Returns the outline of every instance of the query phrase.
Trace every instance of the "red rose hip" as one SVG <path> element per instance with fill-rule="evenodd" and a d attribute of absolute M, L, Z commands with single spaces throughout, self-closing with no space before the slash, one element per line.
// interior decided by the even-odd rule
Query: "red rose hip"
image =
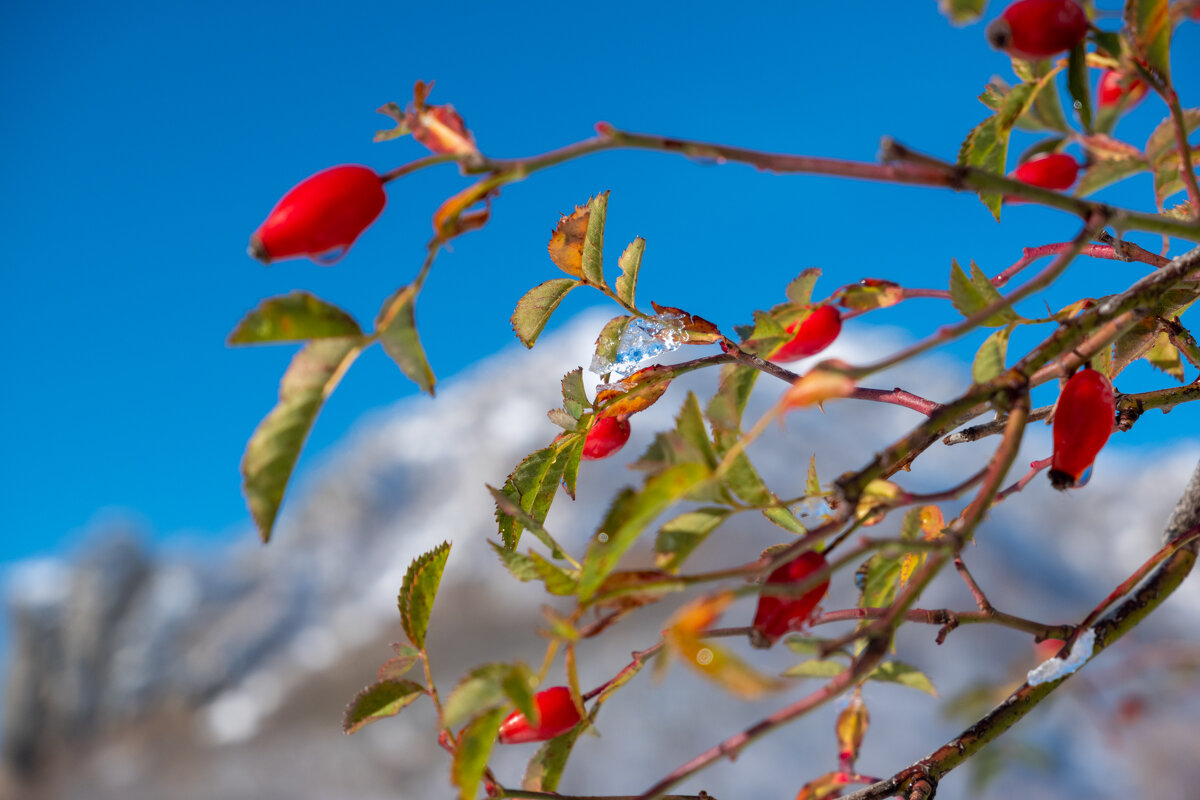
<path fill-rule="evenodd" d="M 329 265 L 340 259 L 363 231 L 381 214 L 386 202 L 386 196 L 380 176 L 368 167 L 356 165 L 340 165 L 318 172 L 298 184 L 286 193 L 251 237 L 249 250 L 251 255 L 265 263 L 295 257 L 307 257 L 320 264 Z"/>
<path fill-rule="evenodd" d="M 615 453 L 623 447 L 631 435 L 631 425 L 625 417 L 601 417 L 596 419 L 585 438 L 582 458 L 586 460 L 596 460 L 605 458 Z"/>
<path fill-rule="evenodd" d="M 782 594 L 761 594 L 753 622 L 752 642 L 758 647 L 768 647 L 788 632 L 799 629 L 808 621 L 817 605 L 825 595 L 830 584 L 827 576 L 823 581 L 799 596 L 789 596 Z M 773 571 L 764 583 L 768 586 L 792 585 L 799 583 L 818 571 L 828 567 L 824 556 L 816 551 L 807 551 L 797 558 Z"/>
<path fill-rule="evenodd" d="M 1015 179 L 1034 186 L 1059 191 L 1070 188 L 1077 178 L 1079 165 L 1073 156 L 1061 153 L 1050 153 L 1036 156 L 1021 164 L 1010 176 Z"/>
<path fill-rule="evenodd" d="M 987 26 L 986 34 L 991 46 L 1012 56 L 1028 59 L 1043 59 L 1069 50 L 1085 38 L 1088 28 L 1088 19 L 1082 7 L 1074 0 L 1019 0 L 1007 7 L 1001 15 Z"/>
<path fill-rule="evenodd" d="M 1136 77 L 1107 68 L 1102 74 L 1097 87 L 1097 100 L 1100 107 L 1112 107 L 1123 101 L 1127 108 L 1131 108 L 1139 103 L 1145 96 L 1147 92 L 1147 85 Z"/>
<path fill-rule="evenodd" d="M 1115 399 L 1112 386 L 1107 377 L 1098 371 L 1085 366 L 1068 380 L 1061 393 L 1054 412 L 1053 429 L 1053 452 L 1049 477 L 1054 488 L 1061 490 L 1077 486 L 1109 438 L 1115 422 Z"/>
<path fill-rule="evenodd" d="M 549 740 L 570 730 L 580 722 L 581 716 L 571 697 L 569 689 L 563 685 L 542 691 L 535 695 L 534 700 L 539 716 L 537 724 L 532 724 L 524 714 L 516 710 L 504 720 L 499 729 L 499 742 L 503 744 L 515 744 Z"/>
<path fill-rule="evenodd" d="M 786 327 L 787 332 L 793 334 L 793 338 L 785 344 L 770 357 L 771 361 L 784 362 L 793 361 L 821 352 L 835 341 L 841 330 L 841 314 L 834 305 L 823 305 L 812 312 L 809 316 Z"/>

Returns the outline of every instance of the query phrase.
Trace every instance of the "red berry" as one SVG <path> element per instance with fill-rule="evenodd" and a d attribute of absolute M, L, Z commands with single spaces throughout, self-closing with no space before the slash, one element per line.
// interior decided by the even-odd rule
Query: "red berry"
<path fill-rule="evenodd" d="M 821 583 L 797 597 L 780 594 L 761 594 L 753 623 L 755 645 L 768 646 L 790 631 L 799 629 L 809 619 L 817 605 L 827 592 L 830 580 L 826 577 Z M 767 578 L 766 585 L 789 585 L 799 583 L 814 573 L 827 567 L 825 556 L 816 551 L 807 551 L 797 558 L 774 570 Z"/>
<path fill-rule="evenodd" d="M 1097 87 L 1097 96 L 1098 104 L 1102 107 L 1109 107 L 1114 106 L 1124 101 L 1127 108 L 1131 108 L 1139 103 L 1145 96 L 1147 92 L 1147 85 L 1136 77 L 1107 68 L 1102 74 Z"/>
<path fill-rule="evenodd" d="M 1035 657 L 1039 663 L 1043 662 L 1053 657 L 1056 657 L 1064 645 L 1064 641 L 1059 639 L 1045 639 L 1035 645 Z"/>
<path fill-rule="evenodd" d="M 1112 385 L 1106 376 L 1094 369 L 1084 368 L 1077 372 L 1066 383 L 1056 405 L 1053 423 L 1053 452 L 1049 476 L 1053 487 L 1061 490 L 1076 486 L 1091 466 L 1110 436 L 1115 420 L 1115 399 Z"/>
<path fill-rule="evenodd" d="M 499 729 L 499 742 L 503 744 L 515 744 L 548 740 L 567 732 L 580 722 L 581 716 L 571 697 L 569 689 L 563 685 L 542 691 L 535 695 L 534 700 L 539 716 L 537 725 L 531 724 L 527 717 L 519 711 L 515 711 L 504 720 Z"/>
<path fill-rule="evenodd" d="M 1035 156 L 1022 164 L 1010 176 L 1022 182 L 1043 188 L 1061 191 L 1070 188 L 1076 180 L 1079 166 L 1073 156 L 1061 153 L 1049 153 Z"/>
<path fill-rule="evenodd" d="M 1088 19 L 1082 7 L 1074 0 L 1017 0 L 987 26 L 986 35 L 992 47 L 1016 57 L 1028 59 L 1042 59 L 1071 49 L 1085 37 L 1088 29 Z"/>
<path fill-rule="evenodd" d="M 265 263 L 286 258 L 306 256 L 319 263 L 329 265 L 341 258 L 361 233 L 381 214 L 386 202 L 386 197 L 381 179 L 372 169 L 358 165 L 340 165 L 319 172 L 302 181 L 284 195 L 250 239 L 250 254 Z"/>
<path fill-rule="evenodd" d="M 610 456 L 622 448 L 629 438 L 631 431 L 631 425 L 625 417 L 598 417 L 588 432 L 585 439 L 582 458 L 588 460 L 597 460 Z"/>
<path fill-rule="evenodd" d="M 769 358 L 773 361 L 782 362 L 792 361 L 819 353 L 830 345 L 839 335 L 841 328 L 841 314 L 834 305 L 824 305 L 818 308 L 803 320 L 794 322 L 786 327 L 786 331 L 795 335 Z"/>

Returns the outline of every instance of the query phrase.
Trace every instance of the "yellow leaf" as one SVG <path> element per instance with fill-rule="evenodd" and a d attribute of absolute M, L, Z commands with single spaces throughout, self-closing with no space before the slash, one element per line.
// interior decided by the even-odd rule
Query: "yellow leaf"
<path fill-rule="evenodd" d="M 863 738 L 869 725 L 869 713 L 861 697 L 861 689 L 856 689 L 847 707 L 839 714 L 835 728 L 838 741 L 838 756 L 843 768 L 852 769 L 859 752 Z"/>
<path fill-rule="evenodd" d="M 572 213 L 561 218 L 548 244 L 548 251 L 552 262 L 569 275 L 579 278 L 584 278 L 582 261 L 584 244 L 590 213 L 590 208 L 586 205 L 576 206 Z"/>
<path fill-rule="evenodd" d="M 711 626 L 734 598 L 732 591 L 723 592 L 699 598 L 685 605 L 672 617 L 664 634 L 667 648 L 700 674 L 717 683 L 734 695 L 747 699 L 754 699 L 768 692 L 783 688 L 785 684 L 752 668 L 727 649 L 703 639 L 703 632 Z"/>
<path fill-rule="evenodd" d="M 489 178 L 468 187 L 448 199 L 438 208 L 433 217 L 433 225 L 435 232 L 440 239 L 445 241 L 466 232 L 482 227 L 487 221 L 490 214 L 490 200 L 484 209 L 468 214 L 463 213 L 475 203 L 486 200 L 499 183 L 495 179 Z"/>
<path fill-rule="evenodd" d="M 904 495 L 904 491 L 897 485 L 889 481 L 878 479 L 872 481 L 865 487 L 856 507 L 856 518 L 862 520 L 864 527 L 877 524 L 884 519 L 886 510 L 892 506 L 894 502 Z"/>

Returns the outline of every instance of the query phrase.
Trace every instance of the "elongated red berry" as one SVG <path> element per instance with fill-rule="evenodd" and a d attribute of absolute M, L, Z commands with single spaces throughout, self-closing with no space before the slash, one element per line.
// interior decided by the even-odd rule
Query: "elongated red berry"
<path fill-rule="evenodd" d="M 841 330 L 841 314 L 834 305 L 823 305 L 802 320 L 794 322 L 785 328 L 788 333 L 794 334 L 792 338 L 770 357 L 771 361 L 783 362 L 794 361 L 820 352 L 835 341 Z"/>
<path fill-rule="evenodd" d="M 1061 153 L 1049 153 L 1034 156 L 1019 166 L 1011 175 L 1014 179 L 1043 188 L 1061 191 L 1070 188 L 1077 178 L 1079 166 L 1073 156 Z"/>
<path fill-rule="evenodd" d="M 521 711 L 514 711 L 502 723 L 499 729 L 499 742 L 503 744 L 515 744 L 548 740 L 567 732 L 580 722 L 581 716 L 571 697 L 569 689 L 563 685 L 538 692 L 533 699 L 538 711 L 538 722 L 534 725 Z"/>
<path fill-rule="evenodd" d="M 623 447 L 631 435 L 631 425 L 626 417 L 599 417 L 588 432 L 585 439 L 582 458 L 588 460 L 596 460 L 605 458 L 615 453 Z"/>
<path fill-rule="evenodd" d="M 753 622 L 753 641 L 756 646 L 769 646 L 788 632 L 799 629 L 808 621 L 817 605 L 827 592 L 830 580 L 826 577 L 823 581 L 799 596 L 787 596 L 783 594 L 761 594 Z M 827 567 L 825 556 L 816 551 L 807 551 L 797 558 L 778 568 L 769 575 L 765 583 L 769 586 L 794 585 L 804 580 L 814 573 Z"/>
<path fill-rule="evenodd" d="M 987 26 L 986 35 L 992 47 L 1017 57 L 1028 59 L 1043 59 L 1069 50 L 1085 38 L 1088 28 L 1088 19 L 1082 7 L 1074 0 L 1018 0 L 1005 9 L 1000 16 Z"/>
<path fill-rule="evenodd" d="M 1102 74 L 1098 83 L 1096 95 L 1099 106 L 1104 107 L 1112 107 L 1124 101 L 1126 108 L 1131 108 L 1139 103 L 1145 96 L 1147 92 L 1147 85 L 1141 80 L 1131 75 L 1107 68 Z"/>
<path fill-rule="evenodd" d="M 251 255 L 265 263 L 295 257 L 308 257 L 318 263 L 329 265 L 340 259 L 363 231 L 381 214 L 386 202 L 386 196 L 380 176 L 368 167 L 356 165 L 339 165 L 316 173 L 298 184 L 286 193 L 251 237 L 249 250 Z"/>
<path fill-rule="evenodd" d="M 1091 466 L 1110 436 L 1115 420 L 1115 399 L 1112 385 L 1106 376 L 1094 369 L 1084 368 L 1075 373 L 1067 382 L 1060 395 L 1054 412 L 1053 429 L 1053 452 L 1049 476 L 1053 487 L 1062 490 L 1076 486 Z"/>

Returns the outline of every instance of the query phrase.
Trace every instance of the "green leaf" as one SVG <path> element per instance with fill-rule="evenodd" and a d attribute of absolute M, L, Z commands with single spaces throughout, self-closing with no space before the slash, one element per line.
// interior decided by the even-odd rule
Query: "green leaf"
<path fill-rule="evenodd" d="M 677 571 L 687 557 L 733 512 L 729 509 L 714 507 L 705 507 L 678 515 L 663 525 L 656 538 L 655 549 L 655 563 L 659 568 L 672 572 Z"/>
<path fill-rule="evenodd" d="M 822 491 L 815 464 L 815 453 L 810 458 L 810 462 L 806 479 L 805 494 L 809 497 L 816 497 L 821 495 Z"/>
<path fill-rule="evenodd" d="M 619 316 L 610 320 L 601 331 L 596 342 L 595 357 L 597 362 L 601 363 L 612 364 L 616 362 L 621 337 L 629 323 L 635 318 L 631 316 Z"/>
<path fill-rule="evenodd" d="M 441 726 L 452 729 L 456 728 L 464 722 L 501 706 L 513 699 L 513 693 L 521 695 L 518 685 L 524 684 L 526 693 L 535 682 L 535 676 L 525 664 L 491 663 L 475 667 L 459 682 L 445 702 L 442 711 Z M 532 699 L 523 700 L 528 709 L 532 711 Z"/>
<path fill-rule="evenodd" d="M 808 533 L 807 529 L 790 509 L 784 506 L 764 508 L 761 512 L 766 519 L 781 528 L 797 535 L 804 535 Z"/>
<path fill-rule="evenodd" d="M 937 697 L 937 691 L 929 679 L 924 673 L 912 666 L 898 661 L 887 661 L 876 668 L 873 672 L 868 675 L 869 680 L 895 683 L 915 689 Z"/>
<path fill-rule="evenodd" d="M 587 556 L 583 563 L 579 589 L 580 603 L 587 603 L 606 578 L 616 567 L 621 557 L 634 543 L 643 529 L 668 507 L 712 474 L 708 468 L 699 464 L 679 464 L 649 478 L 640 491 L 627 490 L 619 494 L 609 511 L 603 524 L 589 547 Z"/>
<path fill-rule="evenodd" d="M 574 419 L 579 419 L 584 410 L 592 406 L 587 398 L 582 376 L 582 367 L 578 367 L 565 375 L 562 380 L 563 407 Z"/>
<path fill-rule="evenodd" d="M 972 365 L 972 376 L 974 381 L 979 384 L 985 383 L 1002 374 L 1005 370 L 1006 354 L 1009 339 L 1012 329 L 1010 325 L 997 330 L 987 337 L 977 352 Z"/>
<path fill-rule="evenodd" d="M 1154 343 L 1158 336 L 1158 323 L 1154 318 L 1150 317 L 1141 320 L 1117 339 L 1112 349 L 1113 353 L 1109 377 L 1114 378 L 1133 362 L 1144 356 Z"/>
<path fill-rule="evenodd" d="M 548 561 L 533 550 L 529 555 L 533 566 L 539 577 L 544 583 L 547 591 L 551 594 L 562 596 L 569 596 L 576 593 L 578 586 L 578 578 L 574 575 Z"/>
<path fill-rule="evenodd" d="M 1098 161 L 1093 163 L 1085 169 L 1081 178 L 1074 191 L 1074 196 L 1085 197 L 1110 185 L 1143 171 L 1149 169 L 1149 164 L 1141 159 L 1132 158 L 1128 159 L 1113 159 Z"/>
<path fill-rule="evenodd" d="M 519 301 L 510 319 L 512 327 L 518 339 L 528 348 L 532 347 L 544 329 L 551 316 L 566 295 L 575 288 L 581 285 L 581 281 L 571 278 L 555 278 L 547 281 L 528 291 Z"/>
<path fill-rule="evenodd" d="M 702 461 L 712 468 L 717 466 L 718 460 L 708 433 L 698 400 L 694 392 L 689 391 L 676 418 L 676 430 L 682 439 L 691 445 Z"/>
<path fill-rule="evenodd" d="M 550 549 L 554 558 L 560 559 L 564 557 L 564 552 L 562 548 L 544 528 L 541 523 L 536 520 L 516 501 L 505 492 L 488 485 L 486 487 L 492 495 L 497 505 L 498 513 L 507 516 L 515 522 L 518 538 L 520 529 L 527 530 L 537 538 Z M 511 551 L 515 551 L 518 540 L 514 540 L 511 544 L 505 541 L 505 548 Z"/>
<path fill-rule="evenodd" d="M 739 364 L 728 364 L 721 367 L 718 389 L 709 402 L 705 414 L 715 430 L 719 429 L 733 433 L 739 433 L 741 429 L 741 421 L 748 400 L 758 376 L 758 371 L 752 367 Z"/>
<path fill-rule="evenodd" d="M 510 550 L 489 539 L 488 544 L 492 547 L 509 572 L 519 581 L 526 582 L 540 578 L 540 575 L 531 557 L 514 550 Z"/>
<path fill-rule="evenodd" d="M 1051 61 L 1042 60 L 1031 64 L 1031 78 L 1038 81 L 1040 87 L 1036 92 L 1031 105 L 1017 121 L 1017 126 L 1029 130 L 1047 130 L 1069 135 L 1073 132 L 1064 114 L 1055 81 L 1047 76 L 1055 70 Z"/>
<path fill-rule="evenodd" d="M 1183 383 L 1184 378 L 1184 371 L 1179 351 L 1171 341 L 1164 331 L 1158 336 L 1153 345 L 1146 353 L 1146 359 L 1151 366 L 1165 373 Z"/>
<path fill-rule="evenodd" d="M 1168 0 L 1129 0 L 1125 4 L 1125 20 L 1127 28 L 1132 34 L 1132 43 L 1136 53 L 1149 69 L 1165 85 L 1170 86 L 1170 43 L 1172 30 Z"/>
<path fill-rule="evenodd" d="M 325 400 L 363 347 L 362 338 L 317 339 L 304 346 L 293 359 L 281 381 L 278 403 L 259 425 L 249 440 L 241 465 L 244 494 L 263 541 L 269 541 L 284 493 L 306 438 Z"/>
<path fill-rule="evenodd" d="M 288 294 L 264 300 L 241 320 L 228 337 L 227 344 L 232 345 L 294 341 L 336 337 L 356 337 L 361 335 L 361 329 L 349 314 L 305 291 L 297 290 Z"/>
<path fill-rule="evenodd" d="M 352 734 L 366 725 L 377 720 L 393 716 L 426 692 L 422 685 L 406 680 L 389 679 L 377 682 L 358 693 L 348 706 L 344 714 L 343 729 L 346 734 Z"/>
<path fill-rule="evenodd" d="M 955 25 L 965 25 L 974 22 L 981 16 L 986 5 L 986 0 L 939 0 L 939 10 Z"/>
<path fill-rule="evenodd" d="M 817 655 L 824 646 L 832 640 L 827 639 L 793 634 L 789 634 L 784 641 L 785 645 L 790 651 L 799 655 Z M 833 655 L 847 655 L 844 651 L 838 650 L 833 653 Z"/>
<path fill-rule="evenodd" d="M 970 132 L 959 149 L 958 164 L 976 167 L 997 175 L 1005 175 L 1007 152 L 1011 131 L 1016 122 L 1027 110 L 1042 83 L 1023 83 L 1010 90 L 1000 111 L 983 121 Z M 1001 193 L 980 191 L 980 199 L 998 221 L 1003 198 Z"/>
<path fill-rule="evenodd" d="M 645 239 L 637 236 L 620 257 L 618 262 L 621 272 L 615 283 L 616 294 L 627 307 L 635 307 L 635 290 L 641 263 L 645 248 Z"/>
<path fill-rule="evenodd" d="M 408 567 L 398 598 L 398 604 L 403 627 L 413 645 L 421 649 L 425 647 L 425 637 L 434 601 L 451 547 L 450 543 L 444 542 L 437 547 L 417 557 Z"/>
<path fill-rule="evenodd" d="M 562 483 L 564 490 L 571 499 L 575 499 L 578 475 L 581 463 L 583 450 L 586 442 L 586 437 L 581 435 L 574 438 L 565 450 L 561 446 L 558 458 L 565 461 L 562 477 Z"/>
<path fill-rule="evenodd" d="M 856 579 L 861 589 L 859 608 L 877 608 L 890 606 L 895 599 L 898 589 L 903 557 L 903 553 L 875 553 L 865 562 L 860 567 L 856 574 Z"/>
<path fill-rule="evenodd" d="M 1077 44 L 1070 52 L 1068 67 L 1068 88 L 1084 131 L 1089 134 L 1092 132 L 1092 108 L 1087 63 L 1087 49 L 1086 40 Z"/>
<path fill-rule="evenodd" d="M 1157 165 L 1166 158 L 1173 156 L 1178 157 L 1174 124 L 1169 116 L 1158 125 L 1148 138 L 1145 150 L 1146 157 L 1152 165 Z M 1200 108 L 1183 109 L 1184 127 L 1189 135 L 1200 126 Z"/>
<path fill-rule="evenodd" d="M 463 731 L 459 738 L 452 765 L 452 775 L 454 784 L 458 787 L 460 800 L 475 800 L 479 784 L 483 776 L 491 750 L 496 740 L 500 725 L 504 717 L 503 709 L 495 709 L 473 720 Z"/>
<path fill-rule="evenodd" d="M 992 304 L 1003 299 L 999 292 L 973 260 L 970 265 L 972 275 L 968 278 L 956 261 L 952 260 L 950 283 L 950 291 L 953 305 L 965 317 L 970 317 Z M 988 327 L 997 327 L 1022 318 L 1009 306 L 994 314 L 981 324 Z"/>
<path fill-rule="evenodd" d="M 415 322 L 415 299 L 419 287 L 415 284 L 400 289 L 386 301 L 376 320 L 376 332 L 384 349 L 405 375 L 415 382 L 422 391 L 433 396 L 435 379 L 420 341 Z"/>
<path fill-rule="evenodd" d="M 528 791 L 555 792 L 561 779 L 562 774 L 573 747 L 586 726 L 577 724 L 574 728 L 544 743 L 529 761 L 523 777 L 522 788 Z"/>
<path fill-rule="evenodd" d="M 604 230 L 609 192 L 605 191 L 590 199 L 588 203 L 589 214 L 583 248 L 582 259 L 583 276 L 586 282 L 596 286 L 605 286 L 602 261 L 603 255 Z"/>
<path fill-rule="evenodd" d="M 578 419 L 572 416 L 562 408 L 553 408 L 548 411 L 547 415 L 550 421 L 569 432 L 577 431 L 578 426 Z"/>
<path fill-rule="evenodd" d="M 789 283 L 785 290 L 788 300 L 792 303 L 798 305 L 808 305 L 811 301 L 813 290 L 816 282 L 822 273 L 821 268 L 808 268 L 801 272 L 799 276 Z"/>
<path fill-rule="evenodd" d="M 841 674 L 847 667 L 835 661 L 819 660 L 814 659 L 798 663 L 786 669 L 782 674 L 787 677 L 804 678 L 830 678 Z"/>

